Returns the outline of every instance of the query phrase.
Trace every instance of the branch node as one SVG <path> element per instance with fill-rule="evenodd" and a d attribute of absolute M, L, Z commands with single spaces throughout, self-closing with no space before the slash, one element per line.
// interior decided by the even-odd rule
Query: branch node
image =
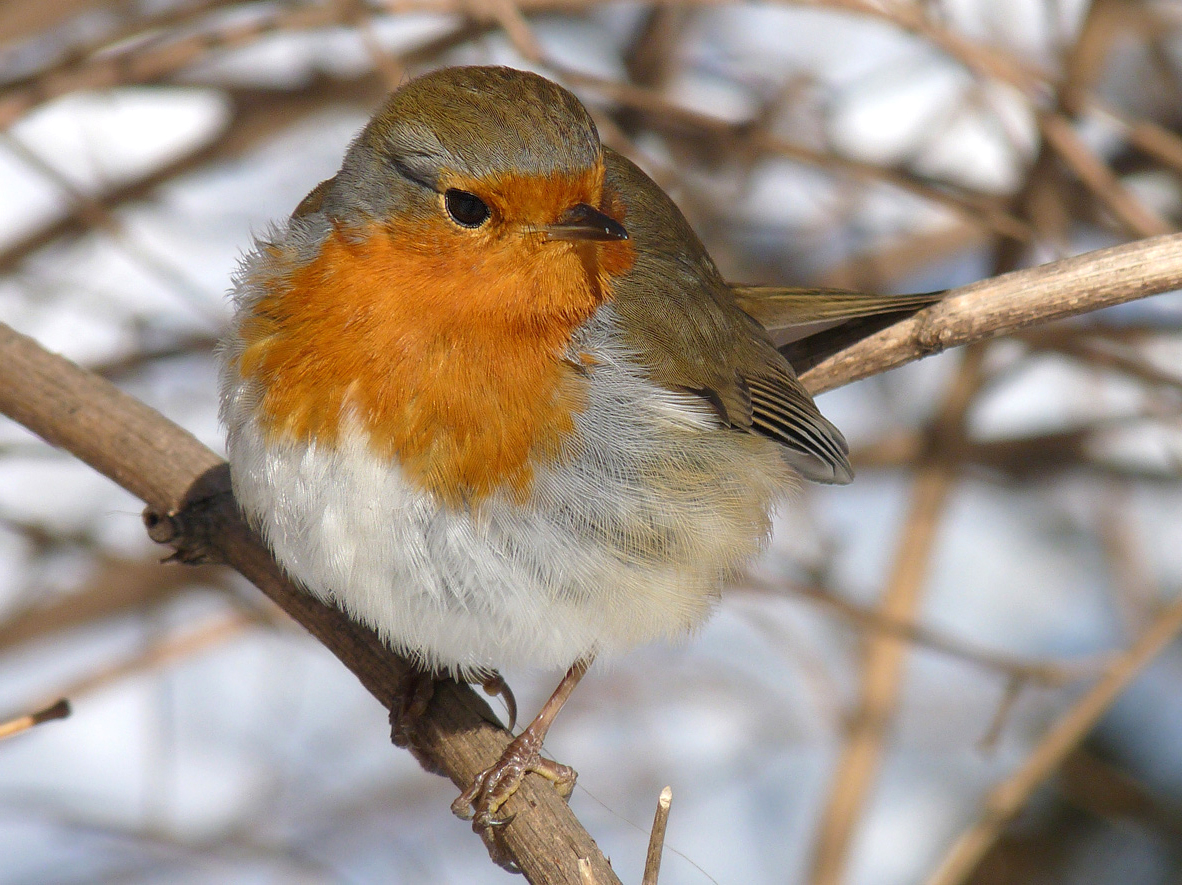
<path fill-rule="evenodd" d="M 215 528 L 227 513 L 236 513 L 237 507 L 232 494 L 228 465 L 223 463 L 201 475 L 189 488 L 180 507 L 164 512 L 152 506 L 145 508 L 142 518 L 148 534 L 153 541 L 174 547 L 174 552 L 163 561 L 193 565 L 224 561 L 214 540 Z"/>
<path fill-rule="evenodd" d="M 148 534 L 151 540 L 159 544 L 168 544 L 174 541 L 180 533 L 172 514 L 163 514 L 148 506 L 143 512 L 142 518 Z"/>
<path fill-rule="evenodd" d="M 917 327 L 913 337 L 917 350 L 922 358 L 940 353 L 953 345 L 953 332 L 947 326 L 933 322 L 933 311 L 927 311 L 917 316 Z"/>

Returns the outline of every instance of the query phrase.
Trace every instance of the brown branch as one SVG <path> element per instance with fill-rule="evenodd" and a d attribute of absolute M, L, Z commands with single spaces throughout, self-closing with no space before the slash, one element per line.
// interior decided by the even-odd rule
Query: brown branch
<path fill-rule="evenodd" d="M 65 718 L 70 715 L 70 706 L 67 700 L 61 699 L 47 707 L 30 714 L 25 714 L 0 723 L 0 741 L 24 732 L 45 722 Z"/>
<path fill-rule="evenodd" d="M 591 90 L 645 116 L 653 126 L 676 132 L 693 131 L 698 135 L 723 141 L 727 153 L 740 154 L 755 151 L 781 157 L 860 180 L 885 184 L 939 205 L 962 216 L 966 222 L 989 228 L 996 234 L 1024 242 L 1033 238 L 1030 226 L 1005 211 L 1000 199 L 960 186 L 928 178 L 907 170 L 882 166 L 837 155 L 832 151 L 821 150 L 679 105 L 655 90 L 575 71 L 550 59 L 550 67 L 557 71 L 565 82 Z"/>
<path fill-rule="evenodd" d="M 994 277 L 951 291 L 943 301 L 852 345 L 803 374 L 802 380 L 814 394 L 865 378 L 955 346 L 992 338 L 1040 323 L 1073 316 L 1182 287 L 1182 234 L 1172 234 L 1133 242 Z"/>
<path fill-rule="evenodd" d="M 352 102 L 362 106 L 373 103 L 382 94 L 371 75 L 351 81 L 331 81 L 324 79 L 303 88 L 297 93 L 256 89 L 224 89 L 232 104 L 227 125 L 208 142 L 195 146 L 188 152 L 130 181 L 110 186 L 90 195 L 90 199 L 109 212 L 123 204 L 148 197 L 160 185 L 190 171 L 235 158 L 285 127 L 312 113 L 323 109 L 326 103 L 340 104 Z M 80 206 L 67 206 L 63 213 L 26 232 L 0 247 L 0 272 L 9 271 L 32 254 L 60 237 L 84 233 L 91 229 Z"/>
<path fill-rule="evenodd" d="M 249 44 L 279 30 L 313 29 L 340 23 L 341 14 L 332 6 L 284 9 L 250 23 L 218 28 L 217 21 L 194 34 L 186 33 L 158 45 L 144 46 L 128 39 L 126 48 L 95 55 L 83 62 L 48 70 L 29 83 L 0 91 L 0 129 L 4 129 L 33 108 L 54 97 L 75 91 L 163 80 L 205 59 L 217 51 Z M 729 141 L 733 148 L 754 149 L 834 171 L 858 179 L 884 182 L 958 213 L 969 223 L 986 226 L 998 234 L 1025 241 L 1033 236 L 1029 226 L 1003 211 L 999 199 L 946 182 L 932 181 L 907 170 L 886 168 L 835 155 L 762 132 L 750 132 L 725 120 L 683 108 L 665 99 L 658 91 L 572 71 L 552 59 L 547 61 L 568 83 L 581 84 L 668 125 L 687 126 Z M 523 12 L 578 5 L 558 0 L 530 0 L 520 3 L 492 0 L 475 3 L 470 0 L 420 0 L 404 8 L 479 14 L 498 22 L 525 57 L 541 57 L 541 50 L 529 27 Z"/>
<path fill-rule="evenodd" d="M 904 280 L 943 258 L 982 248 L 986 241 L 986 232 L 962 219 L 930 231 L 912 232 L 853 255 L 827 268 L 813 282 L 822 287 L 883 291 L 896 290 Z"/>
<path fill-rule="evenodd" d="M 1157 829 L 1173 840 L 1175 845 L 1182 844 L 1182 816 L 1166 801 L 1162 801 L 1128 772 L 1084 749 L 1077 749 L 1071 753 L 1062 768 L 1061 785 L 1066 798 L 1071 802 L 1097 816 L 1121 824 L 1133 823 Z"/>
<path fill-rule="evenodd" d="M 241 613 L 236 613 L 205 624 L 195 629 L 154 642 L 135 654 L 113 663 L 91 670 L 70 684 L 58 687 L 54 692 L 75 702 L 81 697 L 145 672 L 161 669 L 175 662 L 188 659 L 219 644 L 227 642 L 258 622 L 257 618 Z"/>
<path fill-rule="evenodd" d="M 121 51 L 96 54 L 81 64 L 51 70 L 27 84 L 0 91 L 0 129 L 6 129 L 27 112 L 52 99 L 72 92 L 107 88 L 159 80 L 208 58 L 215 49 L 232 49 L 251 44 L 265 36 L 283 30 L 303 30 L 334 26 L 340 23 L 340 14 L 336 4 L 312 5 L 279 8 L 254 21 L 226 25 L 219 29 L 194 33 L 182 32 L 180 36 L 161 45 L 147 45 L 130 39 Z"/>
<path fill-rule="evenodd" d="M 1182 631 L 1182 600 L 1178 600 L 1163 612 L 1132 648 L 1116 660 L 1093 688 L 1068 710 L 1043 738 L 1023 764 L 1011 775 L 989 792 L 979 818 L 958 838 L 928 881 L 928 885 L 959 885 L 967 880 L 1004 828 L 1022 808 L 1036 788 L 1058 769 L 1132 680 Z"/>
<path fill-rule="evenodd" d="M 1115 489 L 1106 496 L 1099 513 L 1096 535 L 1108 565 L 1115 605 L 1124 622 L 1126 634 L 1131 638 L 1147 627 L 1161 610 L 1162 602 L 1152 570 L 1151 560 L 1135 531 L 1135 523 L 1124 495 Z"/>
<path fill-rule="evenodd" d="M 876 609 L 850 601 L 817 584 L 793 584 L 783 588 L 749 577 L 742 589 L 749 589 L 754 593 L 796 596 L 825 609 L 847 622 L 854 628 L 891 637 L 996 672 L 1019 684 L 1034 683 L 1045 686 L 1058 687 L 1074 682 L 1095 677 L 1109 658 L 1091 657 L 1060 661 L 1030 660 L 979 646 L 909 620 L 892 620 Z"/>
<path fill-rule="evenodd" d="M 108 211 L 128 202 L 148 197 L 160 185 L 180 175 L 241 156 L 281 131 L 331 106 L 353 105 L 364 111 L 378 103 L 388 88 L 382 77 L 365 71 L 355 77 L 317 76 L 295 89 L 217 85 L 218 90 L 230 100 L 230 112 L 226 124 L 210 141 L 192 147 L 189 152 L 130 181 L 111 186 L 89 196 Z M 65 214 L 52 218 L 0 247 L 0 272 L 10 270 L 27 257 L 60 237 L 83 233 L 90 230 L 77 206 L 66 208 Z M 390 58 L 387 62 L 404 66 L 418 63 L 484 32 L 485 28 L 464 24 Z M 189 82 L 202 83 L 198 77 Z"/>
<path fill-rule="evenodd" d="M 878 772 L 889 729 L 898 704 L 909 645 L 904 639 L 886 633 L 870 635 L 863 656 L 861 694 L 844 743 L 817 839 L 809 881 L 818 885 L 837 885 L 844 881 L 849 850 L 862 810 Z M 911 622 L 919 605 L 944 508 L 958 474 L 965 415 L 982 378 L 983 346 L 967 350 L 964 361 L 932 427 L 930 455 L 919 471 L 912 493 L 910 509 L 879 610 L 883 622 L 898 624 Z"/>
<path fill-rule="evenodd" d="M 1182 376 L 1158 368 L 1145 359 L 1130 353 L 1128 348 L 1117 349 L 1104 340 L 1077 335 L 1065 336 L 1049 336 L 1045 339 L 1025 334 L 1022 338 L 1041 350 L 1056 352 L 1088 365 L 1120 373 L 1151 387 L 1164 388 L 1176 394 L 1182 392 Z"/>
<path fill-rule="evenodd" d="M 56 54 L 50 54 L 37 73 L 43 73 L 122 44 L 142 44 L 146 35 L 160 36 L 170 31 L 193 27 L 197 20 L 220 8 L 234 4 L 238 0 L 194 0 L 181 4 L 147 10 L 132 3 L 122 3 L 117 15 L 106 24 L 94 22 L 80 34 L 71 33 L 67 19 L 72 6 L 90 15 L 97 9 L 110 12 L 111 0 L 63 0 L 59 3 L 48 4 L 35 0 L 8 0 L 4 5 L 10 10 L 23 5 L 36 12 L 41 21 L 41 28 L 26 28 L 22 34 L 10 31 L 11 19 L 5 23 L 5 15 L 0 11 L 0 45 L 14 45 L 20 40 L 52 33 L 59 40 L 64 37 L 65 42 L 55 46 Z"/>
<path fill-rule="evenodd" d="M 221 459 L 186 432 L 147 406 L 5 326 L 0 326 L 0 410 L 53 444 L 66 449 L 144 501 L 153 515 L 152 534 L 159 541 L 178 529 L 187 543 L 197 543 L 241 572 L 330 649 L 388 709 L 406 673 L 406 663 L 386 649 L 376 635 L 297 589 L 282 573 L 261 542 L 243 523 L 228 493 L 228 478 Z M 505 808 L 513 820 L 500 830 L 505 845 L 530 882 L 577 885 L 579 860 L 590 862 L 596 883 L 618 882 L 607 861 L 566 804 L 549 785 L 529 777 Z M 463 787 L 498 758 L 510 739 L 484 702 L 466 685 L 441 684 L 420 726 L 416 748 L 424 760 Z"/>
<path fill-rule="evenodd" d="M 172 596 L 182 589 L 197 586 L 217 586 L 225 583 L 228 573 L 222 568 L 206 566 L 182 570 L 161 567 L 160 562 L 108 557 L 100 557 L 97 568 L 82 588 L 52 602 L 12 613 L 0 623 L 0 652 L 7 652 L 22 644 L 40 639 L 57 632 L 93 623 L 98 620 L 142 610 Z"/>
<path fill-rule="evenodd" d="M 1088 147 L 1068 120 L 1060 114 L 1040 115 L 1040 128 L 1046 141 L 1075 175 L 1118 220 L 1133 234 L 1143 237 L 1169 233 L 1174 229 L 1171 224 L 1145 205 L 1126 188 L 1107 164 Z"/>
<path fill-rule="evenodd" d="M 671 787 L 665 786 L 659 796 L 646 856 L 646 861 L 641 885 L 657 885 L 665 839 L 668 820 L 672 798 Z"/>
<path fill-rule="evenodd" d="M 1049 75 L 1010 54 L 986 45 L 983 41 L 975 41 L 942 26 L 925 12 L 925 4 L 884 3 L 880 5 L 866 0 L 812 0 L 809 5 L 861 14 L 871 18 L 879 18 L 926 40 L 946 53 L 949 57 L 957 60 L 978 77 L 997 80 L 1012 85 L 1030 97 L 1037 98 L 1043 94 Z"/>
<path fill-rule="evenodd" d="M 105 0 L 64 0 L 51 4 L 29 0 L 8 0 L 0 9 L 0 46 L 17 43 L 22 40 L 28 39 L 46 31 L 56 29 L 72 17 L 93 11 L 106 5 Z"/>
<path fill-rule="evenodd" d="M 1016 481 L 1047 481 L 1067 473 L 1080 474 L 1149 483 L 1176 483 L 1182 475 L 1178 469 L 1126 464 L 1091 451 L 1109 433 L 1142 422 L 1176 419 L 1176 410 L 1159 414 L 1155 409 L 1144 412 L 1096 419 L 1065 430 L 977 442 L 966 442 L 963 453 L 965 466 L 983 467 L 977 477 L 1002 483 Z M 914 469 L 927 457 L 923 439 L 918 433 L 899 433 L 851 451 L 851 460 L 859 474 L 868 469 Z"/>

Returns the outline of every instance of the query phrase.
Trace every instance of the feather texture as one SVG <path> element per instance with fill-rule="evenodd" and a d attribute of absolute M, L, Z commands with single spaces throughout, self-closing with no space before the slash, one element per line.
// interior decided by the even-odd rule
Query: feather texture
<path fill-rule="evenodd" d="M 761 434 L 783 445 L 785 459 L 808 480 L 843 484 L 853 479 L 846 442 L 838 430 L 823 416 L 763 327 L 742 309 L 688 222 L 659 186 L 626 158 L 605 148 L 606 184 L 621 196 L 624 220 L 635 248 L 635 263 L 614 282 L 615 305 L 626 341 L 652 379 L 668 389 L 691 392 L 707 401 L 725 424 L 742 431 Z"/>

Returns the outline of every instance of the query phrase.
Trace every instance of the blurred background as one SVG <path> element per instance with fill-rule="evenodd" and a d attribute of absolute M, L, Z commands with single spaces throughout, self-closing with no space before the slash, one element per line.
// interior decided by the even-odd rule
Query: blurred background
<path fill-rule="evenodd" d="M 0 6 L 0 319 L 116 382 L 221 451 L 212 350 L 226 319 L 229 278 L 251 239 L 336 169 L 345 147 L 389 88 L 435 66 L 493 62 L 534 69 L 571 87 L 591 109 L 605 141 L 633 157 L 674 196 L 731 280 L 905 290 L 946 288 L 1019 267 L 1176 229 L 1182 219 L 1182 3 L 1129 0 L 820 0 L 813 2 L 502 0 L 327 0 L 301 3 L 210 0 L 6 0 Z M 780 516 L 767 556 L 727 595 L 716 617 L 684 646 L 647 648 L 591 673 L 557 722 L 547 750 L 581 772 L 571 804 L 627 883 L 638 883 L 656 794 L 670 783 L 674 799 L 661 883 L 965 884 L 1182 882 L 1182 412 L 1182 300 L 1169 294 L 944 355 L 822 396 L 820 405 L 850 439 L 859 476 L 850 488 L 807 488 Z M 141 527 L 139 503 L 82 465 L 0 418 L 0 721 L 69 697 L 74 715 L 0 741 L 0 883 L 510 883 L 448 806 L 456 791 L 389 744 L 385 712 L 338 662 L 231 572 L 164 565 Z M 525 716 L 533 714 L 560 674 L 508 672 Z M 979 866 L 950 851 L 966 833 L 984 854 Z"/>

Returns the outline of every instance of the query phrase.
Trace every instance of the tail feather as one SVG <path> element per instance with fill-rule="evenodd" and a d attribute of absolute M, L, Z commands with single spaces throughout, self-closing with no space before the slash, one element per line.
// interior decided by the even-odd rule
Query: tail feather
<path fill-rule="evenodd" d="M 772 333 L 807 324 L 829 322 L 886 314 L 923 307 L 938 301 L 944 296 L 944 292 L 881 295 L 840 289 L 732 285 L 731 289 L 740 307 Z"/>

